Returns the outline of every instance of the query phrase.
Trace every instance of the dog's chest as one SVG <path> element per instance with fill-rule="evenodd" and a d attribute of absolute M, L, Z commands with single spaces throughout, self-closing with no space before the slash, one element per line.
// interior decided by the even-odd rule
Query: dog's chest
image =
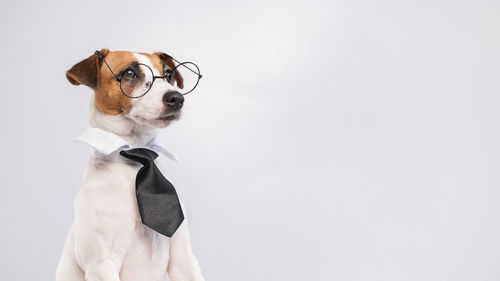
<path fill-rule="evenodd" d="M 124 259 L 122 267 L 120 271 L 120 276 L 122 281 L 135 280 L 159 280 L 164 279 L 167 272 L 167 267 L 169 259 L 169 238 L 166 237 L 146 227 L 139 221 L 138 221 L 135 228 L 133 240 Z"/>
<path fill-rule="evenodd" d="M 135 179 L 140 166 L 131 164 L 104 161 L 97 159 L 91 161 L 86 177 L 84 189 L 84 195 L 94 198 L 98 196 L 102 200 L 106 200 L 105 204 L 99 205 L 87 205 L 84 207 L 103 208 L 110 208 L 107 210 L 94 210 L 96 215 L 103 211 L 114 216 L 113 223 L 120 223 L 124 225 L 120 228 L 128 238 L 126 249 L 121 249 L 124 245 L 115 243 L 116 251 L 126 251 L 120 274 L 122 281 L 135 280 L 160 280 L 166 276 L 169 257 L 169 238 L 158 233 L 143 225 L 141 219 L 138 208 L 135 190 Z"/>

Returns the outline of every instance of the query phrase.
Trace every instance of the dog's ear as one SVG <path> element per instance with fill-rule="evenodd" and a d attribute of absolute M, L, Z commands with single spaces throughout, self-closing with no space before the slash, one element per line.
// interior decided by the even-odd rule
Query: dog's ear
<path fill-rule="evenodd" d="M 95 90 L 97 87 L 98 76 L 101 63 L 101 59 L 94 53 L 88 58 L 83 60 L 76 64 L 70 69 L 66 72 L 66 76 L 69 82 L 74 85 L 78 85 L 82 84 L 87 86 Z M 110 51 L 107 49 L 101 49 L 100 52 L 105 58 Z"/>
<path fill-rule="evenodd" d="M 174 69 L 176 66 L 173 60 L 172 61 L 172 57 L 165 53 L 160 52 L 156 52 L 152 54 L 155 55 L 159 57 L 163 64 L 168 66 L 172 69 Z M 183 78 L 177 70 L 173 75 L 174 81 L 176 81 L 177 85 L 180 89 L 183 89 Z"/>

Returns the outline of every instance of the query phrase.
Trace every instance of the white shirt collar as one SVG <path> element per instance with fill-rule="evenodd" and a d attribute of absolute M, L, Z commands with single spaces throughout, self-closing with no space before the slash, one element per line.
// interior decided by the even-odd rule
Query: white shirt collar
<path fill-rule="evenodd" d="M 134 148 L 123 139 L 117 135 L 107 131 L 94 127 L 90 127 L 85 130 L 83 134 L 75 140 L 88 144 L 91 148 L 91 152 L 92 156 L 103 159 L 116 162 L 130 162 L 132 161 L 119 155 L 119 151 Z M 175 155 L 169 152 L 159 144 L 155 138 L 149 145 L 144 147 L 160 153 L 173 160 L 178 162 L 178 157 Z"/>

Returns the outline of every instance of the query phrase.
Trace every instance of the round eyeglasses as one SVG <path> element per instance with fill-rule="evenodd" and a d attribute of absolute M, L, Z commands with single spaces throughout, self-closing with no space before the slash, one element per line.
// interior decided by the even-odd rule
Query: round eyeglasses
<path fill-rule="evenodd" d="M 99 51 L 95 51 L 95 53 L 105 64 L 112 74 L 115 80 L 119 82 L 122 93 L 129 98 L 139 98 L 145 95 L 152 88 L 153 84 L 156 79 L 164 79 L 172 85 L 177 87 L 182 95 L 186 95 L 192 92 L 197 86 L 202 76 L 198 67 L 194 62 L 179 62 L 172 57 L 165 54 L 168 58 L 174 60 L 178 64 L 172 68 L 165 68 L 161 76 L 154 75 L 154 73 L 150 66 L 140 63 L 135 63 L 122 70 L 117 76 L 115 74 L 105 60 L 103 55 Z M 169 67 L 167 64 L 163 67 Z"/>

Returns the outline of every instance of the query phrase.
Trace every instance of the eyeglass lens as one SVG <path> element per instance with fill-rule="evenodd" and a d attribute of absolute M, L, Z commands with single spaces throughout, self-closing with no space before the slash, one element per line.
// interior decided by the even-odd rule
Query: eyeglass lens
<path fill-rule="evenodd" d="M 153 73 L 151 69 L 146 65 L 138 64 L 139 65 L 132 66 L 126 69 L 122 72 L 121 77 L 120 86 L 122 91 L 126 96 L 131 97 L 139 97 L 145 94 L 150 89 L 153 82 Z"/>
<path fill-rule="evenodd" d="M 179 64 L 175 69 L 173 76 L 173 79 L 176 79 L 176 86 L 180 89 L 179 92 L 184 95 L 189 93 L 194 90 L 198 83 L 200 78 L 199 70 L 197 66 L 193 63 L 189 62 L 185 62 Z"/>

